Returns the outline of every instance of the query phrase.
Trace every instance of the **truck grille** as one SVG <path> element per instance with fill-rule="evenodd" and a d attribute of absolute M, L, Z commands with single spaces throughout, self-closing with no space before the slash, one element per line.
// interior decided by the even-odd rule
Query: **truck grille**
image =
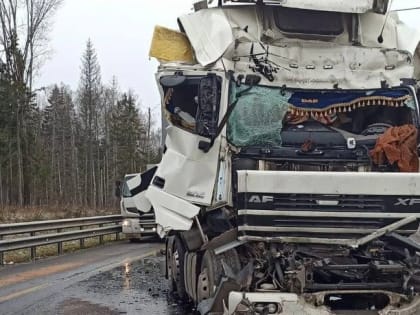
<path fill-rule="evenodd" d="M 307 211 L 335 211 L 339 212 L 343 211 L 362 212 L 368 211 L 373 212 L 381 212 L 385 210 L 385 203 L 383 198 L 368 196 L 333 195 L 294 194 L 276 194 L 274 195 L 254 194 L 247 193 L 238 195 L 239 208 L 244 209 L 261 209 Z"/>
<path fill-rule="evenodd" d="M 400 212 L 391 208 L 390 204 L 386 199 L 379 196 L 324 195 L 302 194 L 274 194 L 268 195 L 264 194 L 240 193 L 237 200 L 238 204 L 238 229 L 241 240 L 282 240 L 291 238 L 302 241 L 310 239 L 333 241 L 334 239 L 341 240 L 358 239 L 405 218 L 411 214 Z M 398 231 L 404 234 L 414 233 L 418 227 L 418 223 L 414 221 L 401 227 Z M 417 209 L 404 209 L 408 212 L 412 211 L 418 218 Z"/>

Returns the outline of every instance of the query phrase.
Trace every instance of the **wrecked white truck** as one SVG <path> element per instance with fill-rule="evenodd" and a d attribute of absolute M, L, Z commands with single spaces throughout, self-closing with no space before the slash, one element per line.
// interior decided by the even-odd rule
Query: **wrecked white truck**
<path fill-rule="evenodd" d="M 206 0 L 196 4 L 196 11 L 179 18 L 180 33 L 160 28 L 156 30 L 151 55 L 161 59 L 157 79 L 162 97 L 163 113 L 169 123 L 163 157 L 157 169 L 136 187 L 137 207 L 146 212 L 154 208 L 159 235 L 167 238 L 167 276 L 177 296 L 195 304 L 201 314 L 380 314 L 420 314 L 420 235 L 417 231 L 420 221 L 420 180 L 418 152 L 420 55 L 419 34 L 407 28 L 394 13 L 388 13 L 388 0 L 319 1 L 294 0 L 273 1 L 222 1 L 209 9 Z"/>

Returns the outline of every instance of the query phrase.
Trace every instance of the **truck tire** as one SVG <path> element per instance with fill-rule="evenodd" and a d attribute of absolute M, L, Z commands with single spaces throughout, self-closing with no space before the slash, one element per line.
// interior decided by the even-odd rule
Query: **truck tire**
<path fill-rule="evenodd" d="M 240 263 L 239 256 L 236 250 L 232 249 L 220 255 L 216 256 L 213 250 L 207 250 L 204 254 L 201 265 L 201 273 L 199 276 L 197 286 L 197 294 L 198 302 L 210 298 L 214 296 L 224 274 L 222 260 L 231 268 L 234 273 L 239 272 L 241 266 Z"/>
<path fill-rule="evenodd" d="M 220 258 L 216 256 L 213 250 L 207 250 L 204 254 L 202 259 L 201 266 L 201 272 L 198 278 L 197 287 L 197 302 L 199 303 L 204 300 L 211 298 L 215 295 L 218 286 L 222 277 L 223 271 L 222 264 Z"/>
<path fill-rule="evenodd" d="M 182 241 L 179 236 L 175 236 L 173 241 L 172 250 L 168 261 L 171 265 L 170 270 L 171 275 L 168 275 L 169 281 L 173 281 L 173 290 L 181 301 L 187 301 L 188 299 L 185 286 L 184 267 L 184 261 L 185 257 L 186 249 Z"/>

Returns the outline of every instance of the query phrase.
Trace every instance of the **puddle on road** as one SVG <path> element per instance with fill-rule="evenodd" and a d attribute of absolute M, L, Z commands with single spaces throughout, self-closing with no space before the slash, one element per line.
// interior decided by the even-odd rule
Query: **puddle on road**
<path fill-rule="evenodd" d="M 151 257 L 132 263 L 127 263 L 122 266 L 109 271 L 101 273 L 79 283 L 72 291 L 77 293 L 80 296 L 71 295 L 75 298 L 78 298 L 91 303 L 105 306 L 113 310 L 118 314 L 144 314 L 151 315 L 155 314 L 180 315 L 190 315 L 194 314 L 191 309 L 180 304 L 169 294 L 168 283 L 164 276 L 164 257 L 160 256 L 156 257 Z"/>
<path fill-rule="evenodd" d="M 95 305 L 85 301 L 78 299 L 68 299 L 61 303 L 59 308 L 58 315 L 83 315 L 87 314 L 94 315 L 119 315 L 119 312 L 100 305 Z"/>

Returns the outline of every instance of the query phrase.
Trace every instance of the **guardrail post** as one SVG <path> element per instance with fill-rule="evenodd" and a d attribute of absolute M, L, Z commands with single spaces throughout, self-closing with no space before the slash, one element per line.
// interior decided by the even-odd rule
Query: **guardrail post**
<path fill-rule="evenodd" d="M 63 253 L 63 242 L 59 242 L 58 241 L 57 246 L 58 255 L 62 255 Z M 57 233 L 61 233 L 62 231 L 62 229 L 57 229 Z"/>
<path fill-rule="evenodd" d="M 36 260 L 36 246 L 30 248 L 31 254 L 31 260 L 34 261 Z M 32 232 L 30 233 L 31 237 L 35 236 L 36 233 L 34 232 Z"/>
<path fill-rule="evenodd" d="M 117 231 L 115 240 L 118 241 L 120 240 L 120 233 L 118 232 Z M 118 226 L 119 224 L 119 222 L 116 222 L 115 225 Z"/>
<path fill-rule="evenodd" d="M 85 239 L 83 238 L 82 237 L 79 241 L 79 246 L 81 249 L 85 248 Z M 83 230 L 83 228 L 81 225 L 80 230 Z"/>
<path fill-rule="evenodd" d="M 99 237 L 99 243 L 101 246 L 104 242 L 104 237 L 105 236 L 101 235 Z M 100 224 L 99 227 L 103 227 L 104 225 L 105 224 Z"/>
<path fill-rule="evenodd" d="M 4 253 L 0 251 L 0 266 L 3 266 L 4 264 Z M 2 238 L 4 237 L 0 236 L 0 240 L 4 239 Z"/>

